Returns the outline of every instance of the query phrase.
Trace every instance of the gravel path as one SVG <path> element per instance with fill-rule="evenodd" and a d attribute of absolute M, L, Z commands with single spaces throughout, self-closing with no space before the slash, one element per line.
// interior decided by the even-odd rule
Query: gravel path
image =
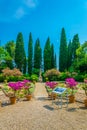
<path fill-rule="evenodd" d="M 62 109 L 58 108 L 58 104 L 57 106 L 56 101 L 52 106 L 52 101 L 47 98 L 47 94 L 45 89 L 44 84 L 38 83 L 36 83 L 36 88 L 34 94 L 34 99 L 33 97 L 31 101 L 20 101 L 18 102 L 14 105 L 7 105 L 0 108 L 0 130 L 87 130 L 87 110 L 82 103 L 77 103 L 69 104 L 68 109 L 65 108 L 65 104 Z M 4 101 L 9 99 L 6 98 L 2 99 L 4 100 Z"/>

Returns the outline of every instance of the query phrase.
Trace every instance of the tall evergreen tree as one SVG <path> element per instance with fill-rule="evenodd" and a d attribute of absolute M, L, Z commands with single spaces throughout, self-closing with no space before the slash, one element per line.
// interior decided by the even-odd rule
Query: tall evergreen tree
<path fill-rule="evenodd" d="M 59 69 L 61 72 L 66 70 L 64 69 L 67 69 L 67 44 L 66 37 L 65 30 L 66 29 L 62 28 L 60 41 L 60 45 L 59 58 Z"/>
<path fill-rule="evenodd" d="M 39 69 L 40 69 L 41 65 L 42 53 L 42 51 L 40 45 L 40 41 L 41 40 L 37 39 L 35 44 L 34 51 L 34 68 Z"/>
<path fill-rule="evenodd" d="M 68 48 L 67 57 L 68 55 L 67 60 L 67 69 L 69 69 L 70 65 L 71 67 L 72 61 L 72 43 L 70 39 L 68 46 Z"/>
<path fill-rule="evenodd" d="M 73 62 L 75 60 L 76 56 L 76 48 L 77 50 L 80 46 L 80 44 L 78 34 L 74 35 L 72 42 L 72 56 Z"/>
<path fill-rule="evenodd" d="M 24 60 L 23 69 L 23 73 L 26 74 L 27 62 L 26 58 L 26 54 L 24 54 Z"/>
<path fill-rule="evenodd" d="M 55 68 L 55 64 L 54 51 L 54 45 L 52 43 L 51 48 L 51 68 Z"/>
<path fill-rule="evenodd" d="M 32 74 L 33 62 L 33 44 L 32 35 L 30 31 L 29 37 L 28 50 L 28 73 L 31 74 Z"/>
<path fill-rule="evenodd" d="M 25 54 L 24 45 L 23 36 L 21 32 L 19 33 L 18 33 L 16 41 L 15 55 L 15 62 L 18 69 L 23 72 L 24 68 L 23 68 L 25 60 Z"/>
<path fill-rule="evenodd" d="M 51 69 L 51 51 L 50 38 L 48 36 L 48 38 L 45 45 L 44 50 L 44 57 L 43 55 L 44 59 L 44 71 Z"/>
<path fill-rule="evenodd" d="M 56 59 L 56 55 L 55 53 L 54 62 L 54 68 L 58 69 L 57 68 L 57 63 Z"/>

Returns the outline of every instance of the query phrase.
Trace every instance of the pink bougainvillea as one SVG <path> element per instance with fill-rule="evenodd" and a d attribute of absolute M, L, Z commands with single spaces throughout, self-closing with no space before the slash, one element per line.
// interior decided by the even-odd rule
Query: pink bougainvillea
<path fill-rule="evenodd" d="M 57 86 L 58 83 L 56 82 L 46 82 L 46 86 L 47 86 L 53 89 Z"/>
<path fill-rule="evenodd" d="M 77 83 L 78 84 L 75 80 L 74 78 L 67 78 L 66 81 L 67 87 L 71 88 L 73 88 L 71 89 L 76 88 Z"/>

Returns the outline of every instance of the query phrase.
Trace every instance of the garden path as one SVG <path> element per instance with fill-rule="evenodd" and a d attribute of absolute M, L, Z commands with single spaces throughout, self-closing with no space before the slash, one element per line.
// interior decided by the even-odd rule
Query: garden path
<path fill-rule="evenodd" d="M 39 82 L 35 84 L 36 88 L 35 89 L 34 96 L 35 98 L 42 97 L 47 97 L 48 95 L 45 88 L 45 84 L 43 83 L 39 83 Z"/>

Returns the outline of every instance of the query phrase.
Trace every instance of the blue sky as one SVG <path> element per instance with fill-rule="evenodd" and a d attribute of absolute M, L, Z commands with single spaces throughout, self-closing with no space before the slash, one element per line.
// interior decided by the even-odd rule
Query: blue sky
<path fill-rule="evenodd" d="M 87 41 L 87 0 L 0 0 L 0 35 L 1 45 L 5 44 L 6 43 L 11 40 L 17 41 L 16 40 L 16 39 L 18 32 L 22 32 L 24 37 L 25 47 L 26 49 L 28 43 L 29 33 L 32 32 L 33 41 L 35 44 L 35 40 L 39 37 L 41 42 L 41 47 L 43 48 L 45 43 L 48 36 L 50 37 L 50 41 L 54 44 L 56 53 L 58 53 L 57 52 L 59 45 L 61 29 L 63 27 L 65 28 L 67 40 L 68 41 L 73 38 L 73 36 L 77 33 L 79 34 L 79 38 L 81 43 L 84 43 L 82 42 Z"/>

